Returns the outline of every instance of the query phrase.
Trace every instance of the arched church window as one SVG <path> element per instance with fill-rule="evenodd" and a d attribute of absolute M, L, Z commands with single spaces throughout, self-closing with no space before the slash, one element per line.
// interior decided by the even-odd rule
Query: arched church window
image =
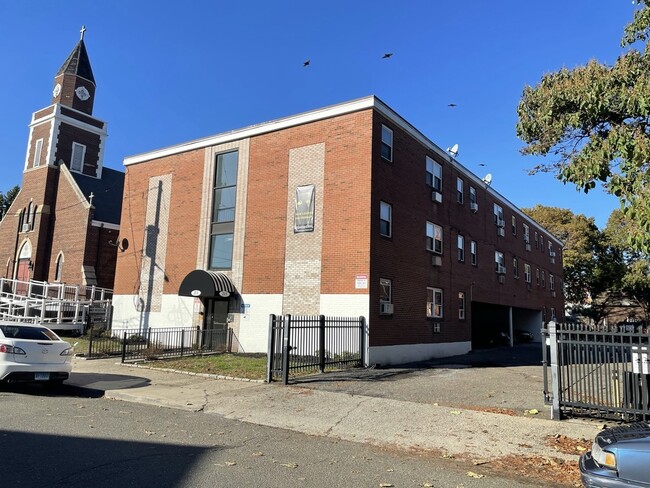
<path fill-rule="evenodd" d="M 56 262 L 54 279 L 56 282 L 60 282 L 62 277 L 62 269 L 64 261 L 64 256 L 62 252 L 59 252 Z"/>

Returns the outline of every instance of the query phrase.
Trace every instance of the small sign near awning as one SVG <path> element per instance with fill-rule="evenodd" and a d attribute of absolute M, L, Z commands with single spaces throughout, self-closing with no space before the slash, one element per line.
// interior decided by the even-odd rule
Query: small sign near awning
<path fill-rule="evenodd" d="M 314 228 L 315 198 L 315 185 L 304 185 L 296 188 L 295 199 L 294 230 L 295 233 L 306 232 L 313 232 Z"/>

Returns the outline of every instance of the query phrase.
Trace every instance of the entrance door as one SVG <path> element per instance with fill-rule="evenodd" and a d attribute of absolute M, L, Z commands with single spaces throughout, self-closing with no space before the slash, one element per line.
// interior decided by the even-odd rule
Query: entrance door
<path fill-rule="evenodd" d="M 204 323 L 205 338 L 204 345 L 211 350 L 219 351 L 223 351 L 227 348 L 228 336 L 227 318 L 228 310 L 228 299 L 208 298 L 205 301 L 205 325 Z"/>
<path fill-rule="evenodd" d="M 26 295 L 28 287 L 29 275 L 29 259 L 19 259 L 18 264 L 16 275 L 16 280 L 17 280 L 15 293 L 21 295 Z"/>

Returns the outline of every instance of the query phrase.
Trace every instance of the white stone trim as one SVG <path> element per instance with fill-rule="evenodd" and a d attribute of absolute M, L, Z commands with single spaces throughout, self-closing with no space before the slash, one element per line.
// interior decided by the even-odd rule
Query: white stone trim
<path fill-rule="evenodd" d="M 121 225 L 117 224 L 94 220 L 95 219 L 91 220 L 91 225 L 95 227 L 99 227 L 112 230 L 118 230 L 119 232 L 120 226 Z"/>

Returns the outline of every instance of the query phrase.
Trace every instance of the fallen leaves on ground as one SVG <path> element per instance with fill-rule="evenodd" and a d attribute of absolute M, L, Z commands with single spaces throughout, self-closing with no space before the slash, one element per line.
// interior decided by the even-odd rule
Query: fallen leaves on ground
<path fill-rule="evenodd" d="M 577 487 L 581 486 L 579 467 L 577 461 L 569 461 L 543 456 L 518 456 L 512 455 L 493 460 L 489 465 L 489 468 L 498 472 L 505 472 L 527 478 L 535 478 L 547 481 L 554 486 Z"/>
<path fill-rule="evenodd" d="M 590 449 L 591 445 L 591 442 L 583 438 L 578 440 L 563 435 L 557 434 L 554 436 L 549 436 L 545 439 L 546 443 L 549 447 L 552 447 L 558 451 L 567 454 L 580 455 Z"/>

